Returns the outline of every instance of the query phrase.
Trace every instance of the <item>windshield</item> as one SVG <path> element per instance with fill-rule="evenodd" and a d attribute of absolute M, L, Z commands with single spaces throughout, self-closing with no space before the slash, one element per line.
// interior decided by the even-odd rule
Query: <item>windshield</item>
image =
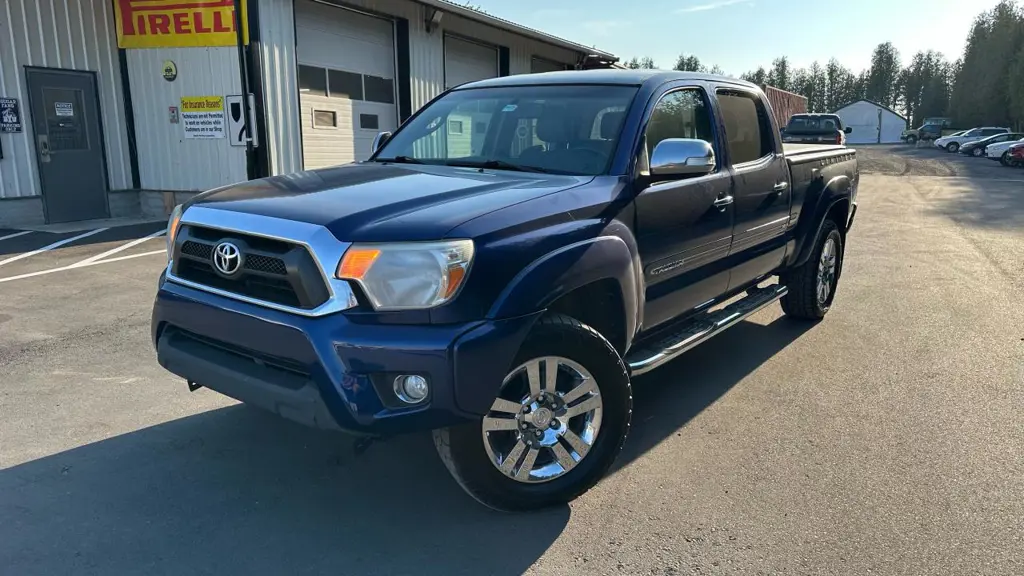
<path fill-rule="evenodd" d="M 387 142 L 373 160 L 516 170 L 578 175 L 598 175 L 607 171 L 619 138 L 626 111 L 638 89 L 632 86 L 514 86 L 461 90 L 449 93 L 422 111 Z"/>
<path fill-rule="evenodd" d="M 832 132 L 840 129 L 840 121 L 834 117 L 805 117 L 794 116 L 790 120 L 786 128 L 787 132 L 813 131 L 824 132 Z"/>

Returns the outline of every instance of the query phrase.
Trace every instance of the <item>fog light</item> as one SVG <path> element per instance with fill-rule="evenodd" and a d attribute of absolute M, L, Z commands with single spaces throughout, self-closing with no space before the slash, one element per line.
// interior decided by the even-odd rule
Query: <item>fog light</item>
<path fill-rule="evenodd" d="M 429 386 L 426 378 L 418 375 L 399 375 L 394 382 L 394 391 L 398 398 L 404 402 L 410 404 L 417 404 L 425 400 L 429 392 Z"/>

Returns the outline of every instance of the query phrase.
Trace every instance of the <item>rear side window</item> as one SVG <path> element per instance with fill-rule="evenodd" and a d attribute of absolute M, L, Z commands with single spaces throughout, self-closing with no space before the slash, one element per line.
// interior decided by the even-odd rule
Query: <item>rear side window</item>
<path fill-rule="evenodd" d="M 770 119 L 762 101 L 748 93 L 719 90 L 717 96 L 725 127 L 726 138 L 732 164 L 740 164 L 757 160 L 774 153 L 774 136 Z"/>

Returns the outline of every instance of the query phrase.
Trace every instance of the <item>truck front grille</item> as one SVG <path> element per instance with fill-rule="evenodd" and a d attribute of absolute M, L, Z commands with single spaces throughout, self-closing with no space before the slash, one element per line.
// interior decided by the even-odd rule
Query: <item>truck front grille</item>
<path fill-rule="evenodd" d="M 172 273 L 183 280 L 276 305 L 308 310 L 318 307 L 329 299 L 330 293 L 318 266 L 305 246 L 233 231 L 224 231 L 187 224 L 181 228 L 176 236 Z M 234 275 L 226 276 L 217 271 L 212 260 L 217 244 L 227 240 L 239 247 L 243 260 L 241 270 Z"/>

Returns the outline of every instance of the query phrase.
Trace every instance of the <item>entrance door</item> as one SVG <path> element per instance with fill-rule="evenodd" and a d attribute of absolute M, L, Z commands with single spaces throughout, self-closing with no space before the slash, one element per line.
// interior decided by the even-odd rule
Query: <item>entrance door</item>
<path fill-rule="evenodd" d="M 27 68 L 27 80 L 32 123 L 36 141 L 36 150 L 41 186 L 48 222 L 55 223 L 108 217 L 106 167 L 102 143 L 99 107 L 94 74 L 88 72 Z"/>

